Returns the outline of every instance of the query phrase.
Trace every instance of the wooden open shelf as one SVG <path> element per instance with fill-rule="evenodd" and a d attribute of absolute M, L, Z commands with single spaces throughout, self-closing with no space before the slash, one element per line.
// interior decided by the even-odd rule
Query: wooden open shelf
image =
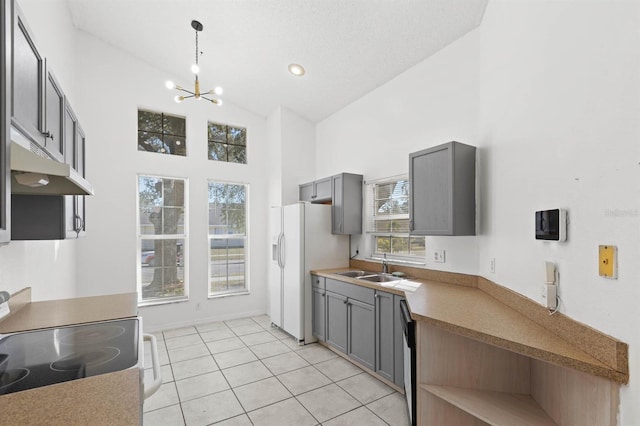
<path fill-rule="evenodd" d="M 488 391 L 473 389 L 468 389 L 450 386 L 420 385 L 423 390 L 434 395 L 492 426 L 528 425 L 533 426 L 556 426 L 555 422 L 549 416 L 536 402 L 530 395 L 502 392 Z"/>

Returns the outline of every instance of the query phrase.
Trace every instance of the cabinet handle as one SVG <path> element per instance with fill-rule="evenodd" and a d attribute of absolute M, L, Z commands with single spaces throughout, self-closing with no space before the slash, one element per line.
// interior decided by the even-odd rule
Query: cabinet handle
<path fill-rule="evenodd" d="M 75 237 L 78 237 L 80 232 L 84 227 L 84 221 L 79 215 L 75 215 L 75 223 L 76 227 L 75 229 L 77 236 Z"/>
<path fill-rule="evenodd" d="M 49 131 L 45 132 L 41 132 L 44 137 L 47 138 L 51 139 L 53 142 L 54 138 L 54 135 Z"/>
<path fill-rule="evenodd" d="M 348 304 L 348 300 L 345 299 L 343 302 L 344 304 Z"/>

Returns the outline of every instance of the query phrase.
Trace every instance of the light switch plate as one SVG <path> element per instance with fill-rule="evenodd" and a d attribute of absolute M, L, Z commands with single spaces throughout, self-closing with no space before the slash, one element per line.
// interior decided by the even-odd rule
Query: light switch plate
<path fill-rule="evenodd" d="M 599 275 L 606 278 L 613 279 L 617 279 L 617 247 L 610 245 L 599 245 Z"/>

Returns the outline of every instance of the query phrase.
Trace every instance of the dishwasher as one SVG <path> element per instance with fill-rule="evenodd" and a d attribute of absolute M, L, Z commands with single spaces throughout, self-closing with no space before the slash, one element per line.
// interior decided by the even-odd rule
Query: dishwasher
<path fill-rule="evenodd" d="M 404 386 L 409 418 L 411 426 L 416 426 L 417 422 L 416 415 L 416 352 L 415 323 L 411 318 L 409 310 L 405 300 L 401 300 L 400 304 L 403 332 L 404 375 Z"/>

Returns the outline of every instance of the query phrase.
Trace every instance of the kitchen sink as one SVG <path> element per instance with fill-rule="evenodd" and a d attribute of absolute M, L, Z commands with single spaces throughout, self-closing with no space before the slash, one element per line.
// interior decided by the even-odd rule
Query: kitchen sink
<path fill-rule="evenodd" d="M 359 279 L 368 281 L 372 282 L 385 283 L 385 282 L 400 281 L 401 279 L 397 277 L 389 275 L 381 274 L 376 274 L 374 275 L 368 275 L 357 277 Z"/>
<path fill-rule="evenodd" d="M 352 278 L 361 278 L 361 277 L 375 274 L 376 273 L 359 270 L 349 270 L 351 271 L 337 272 L 335 274 L 339 275 Z"/>

